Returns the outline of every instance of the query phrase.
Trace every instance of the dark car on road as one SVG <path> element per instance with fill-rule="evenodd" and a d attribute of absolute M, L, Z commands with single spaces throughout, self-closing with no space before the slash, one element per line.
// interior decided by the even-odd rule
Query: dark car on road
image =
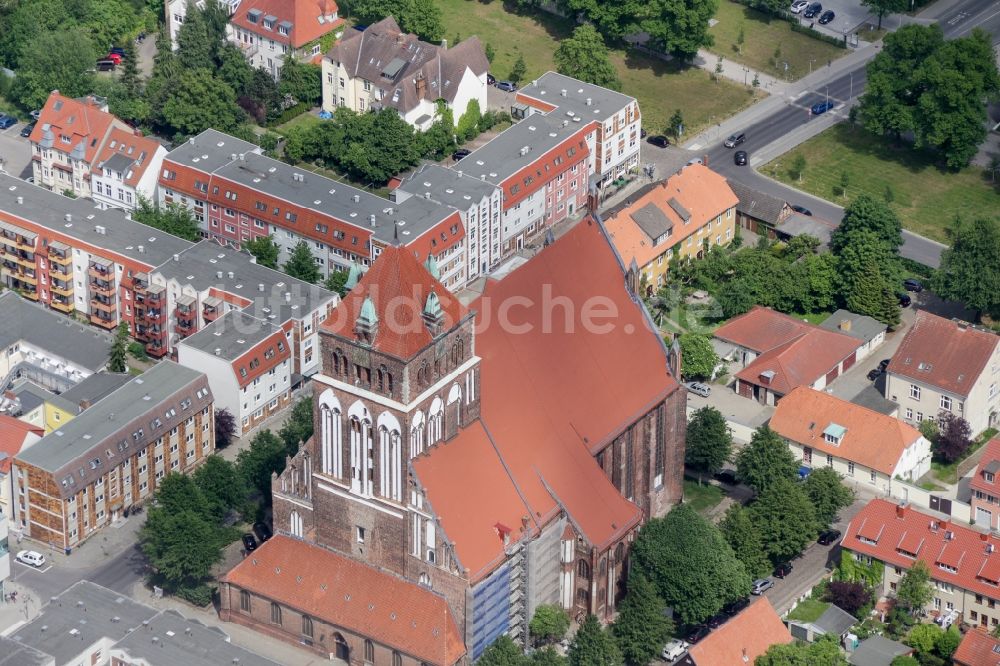
<path fill-rule="evenodd" d="M 791 205 L 792 210 L 800 214 L 808 216 L 812 216 L 812 211 L 800 205 Z"/>
<path fill-rule="evenodd" d="M 517 90 L 517 85 L 510 81 L 498 81 L 495 86 L 502 91 L 513 92 Z"/>
<path fill-rule="evenodd" d="M 247 533 L 242 535 L 242 541 L 245 551 L 249 553 L 257 549 L 257 542 L 253 534 Z"/>
<path fill-rule="evenodd" d="M 901 307 L 908 307 L 911 305 L 912 301 L 911 297 L 907 293 L 898 294 L 899 303 Z"/>
<path fill-rule="evenodd" d="M 661 148 L 666 148 L 669 144 L 668 140 L 665 136 L 659 135 L 652 135 L 647 138 L 647 142 L 652 145 Z"/>
<path fill-rule="evenodd" d="M 824 25 L 828 24 L 835 19 L 835 12 L 831 10 L 827 10 L 820 16 L 818 20 L 819 24 Z"/>
<path fill-rule="evenodd" d="M 33 130 L 35 126 L 36 122 L 32 122 L 24 126 L 20 132 L 20 136 L 25 138 L 29 137 Z"/>
<path fill-rule="evenodd" d="M 793 568 L 790 563 L 785 562 L 777 565 L 774 570 L 773 575 L 778 578 L 783 579 L 791 572 Z"/>
<path fill-rule="evenodd" d="M 5 114 L 0 114 L 0 130 L 4 130 L 9 128 L 16 124 L 17 120 L 13 117 Z"/>
<path fill-rule="evenodd" d="M 739 133 L 729 136 L 724 142 L 724 146 L 727 148 L 733 148 L 738 145 L 744 143 L 746 139 L 745 133 Z"/>
<path fill-rule="evenodd" d="M 685 637 L 685 639 L 689 644 L 694 645 L 706 636 L 707 636 L 710 631 L 709 627 L 705 625 L 696 625 L 692 627 L 689 627 Z"/>
<path fill-rule="evenodd" d="M 812 19 L 821 13 L 823 9 L 821 3 L 817 2 L 814 2 L 808 6 L 803 13 L 803 17 L 807 19 Z"/>
<path fill-rule="evenodd" d="M 810 110 L 812 115 L 821 115 L 834 108 L 836 102 L 830 101 L 823 101 L 815 104 L 811 106 Z"/>
<path fill-rule="evenodd" d="M 454 161 L 458 161 L 468 156 L 472 152 L 468 149 L 463 148 L 457 150 L 452 154 L 452 158 Z"/>
<path fill-rule="evenodd" d="M 730 617 L 735 616 L 749 605 L 750 601 L 750 597 L 743 597 L 724 606 L 723 613 Z"/>
<path fill-rule="evenodd" d="M 737 485 L 738 481 L 735 471 L 730 469 L 723 469 L 714 475 L 715 479 L 724 484 L 729 485 Z"/>
<path fill-rule="evenodd" d="M 258 522 L 253 525 L 253 530 L 256 535 L 258 540 L 261 544 L 270 539 L 273 534 L 271 528 L 266 523 Z"/>
<path fill-rule="evenodd" d="M 710 629 L 716 629 L 727 621 L 731 617 L 722 612 L 721 612 L 710 618 L 706 623 Z"/>
<path fill-rule="evenodd" d="M 841 538 L 841 533 L 839 530 L 831 529 L 830 530 L 826 530 L 821 533 L 818 539 L 818 543 L 821 545 L 830 545 L 835 543 Z"/>
<path fill-rule="evenodd" d="M 870 381 L 875 381 L 883 372 L 876 368 L 869 371 L 866 378 Z"/>
<path fill-rule="evenodd" d="M 879 371 L 884 372 L 886 371 L 887 367 L 891 361 L 891 359 L 884 359 L 879 363 L 878 367 Z"/>
<path fill-rule="evenodd" d="M 111 71 L 115 69 L 116 65 L 115 61 L 111 59 L 104 59 L 96 61 L 96 69 L 99 71 Z"/>
<path fill-rule="evenodd" d="M 734 153 L 734 164 L 740 166 L 746 165 L 748 161 L 748 155 L 746 151 L 739 150 Z"/>
<path fill-rule="evenodd" d="M 906 290 L 919 293 L 923 291 L 923 286 L 921 282 L 914 278 L 909 278 L 903 281 L 903 285 Z"/>
<path fill-rule="evenodd" d="M 494 75 L 487 73 L 487 81 L 488 85 L 492 86 L 496 84 L 496 79 Z"/>

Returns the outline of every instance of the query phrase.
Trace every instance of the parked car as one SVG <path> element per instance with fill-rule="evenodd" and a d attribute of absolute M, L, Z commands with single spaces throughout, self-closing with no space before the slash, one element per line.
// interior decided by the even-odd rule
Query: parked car
<path fill-rule="evenodd" d="M 680 658 L 691 647 L 686 641 L 678 639 L 673 639 L 664 646 L 661 656 L 665 660 L 671 662 Z"/>
<path fill-rule="evenodd" d="M 39 120 L 41 114 L 41 110 L 31 110 L 30 115 L 35 121 Z"/>
<path fill-rule="evenodd" d="M 715 629 L 725 623 L 730 617 L 725 614 L 721 612 L 710 618 L 706 623 L 710 629 Z"/>
<path fill-rule="evenodd" d="M 791 564 L 787 562 L 784 562 L 777 565 L 774 570 L 773 575 L 780 579 L 784 579 L 792 570 L 793 568 Z"/>
<path fill-rule="evenodd" d="M 906 290 L 919 293 L 923 291 L 923 286 L 921 282 L 914 278 L 909 278 L 903 281 L 903 285 Z"/>
<path fill-rule="evenodd" d="M 813 19 L 823 11 L 822 4 L 818 2 L 813 2 L 807 6 L 803 13 L 803 17 L 809 19 Z"/>
<path fill-rule="evenodd" d="M 748 162 L 748 155 L 746 151 L 739 150 L 734 153 L 734 164 L 740 166 L 745 166 Z"/>
<path fill-rule="evenodd" d="M 496 87 L 501 90 L 509 92 L 513 92 L 517 90 L 517 85 L 510 81 L 499 81 L 496 83 Z"/>
<path fill-rule="evenodd" d="M 812 115 L 821 115 L 831 109 L 835 107 L 835 102 L 831 101 L 824 101 L 812 105 L 811 110 Z"/>
<path fill-rule="evenodd" d="M 26 550 L 21 550 L 16 554 L 15 559 L 24 564 L 38 568 L 44 566 L 46 560 L 44 556 L 36 551 Z"/>
<path fill-rule="evenodd" d="M 114 60 L 108 59 L 101 59 L 96 62 L 96 67 L 97 71 L 112 71 L 116 68 L 116 64 Z"/>
<path fill-rule="evenodd" d="M 723 609 L 723 612 L 730 617 L 732 617 L 738 614 L 750 604 L 750 597 L 744 597 L 726 605 Z"/>
<path fill-rule="evenodd" d="M 35 122 L 31 122 L 26 125 L 20 132 L 20 136 L 26 138 L 30 136 L 36 124 Z"/>
<path fill-rule="evenodd" d="M 791 205 L 792 210 L 800 214 L 808 216 L 812 216 L 812 211 L 800 205 Z"/>
<path fill-rule="evenodd" d="M 647 142 L 654 146 L 661 148 L 665 148 L 669 145 L 669 141 L 665 136 L 659 135 L 652 135 L 647 138 Z"/>
<path fill-rule="evenodd" d="M 249 533 L 242 534 L 242 542 L 246 553 L 250 553 L 256 549 L 258 545 L 254 535 Z"/>
<path fill-rule="evenodd" d="M 489 73 L 487 73 L 487 81 L 488 85 L 492 86 L 496 84 L 496 77 Z"/>
<path fill-rule="evenodd" d="M 687 643 L 694 645 L 707 635 L 710 631 L 709 627 L 705 625 L 696 625 L 689 628 L 685 638 Z"/>
<path fill-rule="evenodd" d="M 819 17 L 818 22 L 819 24 L 824 25 L 831 23 L 835 18 L 835 12 L 831 10 L 827 10 Z"/>
<path fill-rule="evenodd" d="M 899 303 L 901 307 L 908 307 L 911 305 L 912 301 L 911 297 L 907 293 L 898 294 Z"/>
<path fill-rule="evenodd" d="M 125 51 L 124 47 L 116 47 L 114 46 L 110 48 L 109 53 L 117 54 L 123 58 L 125 55 Z"/>
<path fill-rule="evenodd" d="M 837 542 L 841 536 L 841 531 L 834 529 L 830 529 L 822 532 L 817 540 L 820 545 L 831 545 Z"/>
<path fill-rule="evenodd" d="M 16 124 L 17 120 L 13 117 L 5 114 L 0 114 L 0 130 L 4 130 L 9 128 Z"/>
<path fill-rule="evenodd" d="M 451 156 L 454 161 L 458 161 L 468 156 L 472 152 L 468 149 L 462 148 L 455 151 Z"/>
<path fill-rule="evenodd" d="M 738 485 L 738 480 L 735 471 L 730 469 L 722 469 L 714 475 L 714 478 L 720 482 L 727 485 Z"/>
<path fill-rule="evenodd" d="M 790 8 L 790 12 L 794 14 L 798 14 L 802 12 L 809 4 L 809 0 L 797 0 L 793 2 Z"/>
<path fill-rule="evenodd" d="M 879 363 L 878 368 L 881 372 L 885 372 L 887 368 L 891 361 L 891 359 L 884 359 Z"/>
<path fill-rule="evenodd" d="M 704 165 L 704 159 L 700 157 L 696 157 L 691 159 L 687 162 L 687 165 L 692 165 L 696 164 L 700 165 Z"/>
<path fill-rule="evenodd" d="M 640 128 L 640 138 L 642 139 L 646 138 L 647 134 L 647 132 L 644 128 Z"/>
<path fill-rule="evenodd" d="M 751 593 L 754 595 L 759 595 L 763 594 L 766 590 L 771 589 L 774 585 L 773 581 L 769 579 L 759 579 L 753 582 L 752 591 Z"/>
<path fill-rule="evenodd" d="M 724 146 L 727 148 L 733 148 L 738 145 L 744 143 L 746 139 L 745 133 L 737 133 L 729 136 L 724 142 Z"/>
<path fill-rule="evenodd" d="M 112 60 L 116 66 L 121 64 L 123 57 L 122 55 L 114 52 L 109 52 L 104 59 L 108 60 Z"/>
<path fill-rule="evenodd" d="M 273 534 L 271 528 L 266 523 L 258 522 L 253 525 L 253 530 L 257 537 L 260 544 L 262 544 L 271 538 Z"/>
<path fill-rule="evenodd" d="M 709 397 L 711 393 L 711 389 L 708 385 L 698 382 L 689 382 L 687 385 L 688 390 L 697 395 L 704 397 Z"/>
<path fill-rule="evenodd" d="M 870 381 L 875 381 L 883 372 L 876 368 L 869 371 L 866 378 Z"/>

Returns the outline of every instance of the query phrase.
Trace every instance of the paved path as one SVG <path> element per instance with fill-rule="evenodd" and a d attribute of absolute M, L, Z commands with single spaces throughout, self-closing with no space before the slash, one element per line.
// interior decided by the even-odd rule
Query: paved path
<path fill-rule="evenodd" d="M 782 94 L 789 83 L 727 58 L 722 57 L 722 71 L 717 73 L 717 67 L 719 60 L 719 55 L 700 48 L 697 55 L 691 63 L 709 72 L 750 87 L 756 74 L 759 84 L 758 89 L 770 94 Z"/>

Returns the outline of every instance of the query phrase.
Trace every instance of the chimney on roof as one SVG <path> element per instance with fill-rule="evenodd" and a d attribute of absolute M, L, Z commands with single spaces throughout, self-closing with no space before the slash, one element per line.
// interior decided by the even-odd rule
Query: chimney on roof
<path fill-rule="evenodd" d="M 70 213 L 66 213 L 65 216 L 65 221 L 70 222 L 72 221 L 72 214 Z"/>
<path fill-rule="evenodd" d="M 567 89 L 561 89 L 561 96 L 563 97 L 567 97 Z"/>
<path fill-rule="evenodd" d="M 845 319 L 840 322 L 839 327 L 840 331 L 849 332 L 852 324 L 850 319 Z"/>
<path fill-rule="evenodd" d="M 221 348 L 215 348 L 215 350 L 214 351 L 216 356 L 221 356 Z"/>
<path fill-rule="evenodd" d="M 179 254 L 175 254 L 177 253 L 173 254 L 173 261 L 175 262 L 179 262 L 180 258 Z"/>
<path fill-rule="evenodd" d="M 144 254 L 144 247 L 143 245 L 139 245 L 138 244 L 137 249 L 140 254 Z"/>
<path fill-rule="evenodd" d="M 592 104 L 592 98 L 588 97 L 587 97 L 585 101 L 585 102 L 587 106 L 591 106 Z"/>
<path fill-rule="evenodd" d="M 286 304 L 287 303 L 291 303 L 291 294 L 290 292 L 285 292 L 284 294 Z"/>
<path fill-rule="evenodd" d="M 353 194 L 353 199 L 354 203 L 359 203 L 360 201 L 360 195 L 356 194 L 354 196 Z"/>
<path fill-rule="evenodd" d="M 981 533 L 981 540 L 985 542 L 989 541 L 989 537 L 988 533 Z"/>
<path fill-rule="evenodd" d="M 905 517 L 905 504 L 900 504 L 896 506 L 896 514 L 897 518 L 901 519 Z"/>
<path fill-rule="evenodd" d="M 265 285 L 262 283 L 260 283 L 259 282 L 258 287 L 259 292 L 263 293 L 265 290 Z"/>
<path fill-rule="evenodd" d="M 23 196 L 18 196 L 17 195 L 16 200 L 19 205 L 24 203 Z"/>
<path fill-rule="evenodd" d="M 376 215 L 374 214 L 370 214 L 369 217 L 369 222 L 372 228 L 376 226 Z"/>
<path fill-rule="evenodd" d="M 235 278 L 235 275 L 233 271 L 229 271 L 228 274 L 228 278 L 231 280 Z"/>
<path fill-rule="evenodd" d="M 416 95 L 418 99 L 423 99 L 427 91 L 427 86 L 426 81 L 422 73 L 423 72 L 418 73 L 414 82 L 415 84 Z M 445 43 L 445 40 L 442 40 L 443 47 Z"/>
<path fill-rule="evenodd" d="M 78 402 L 80 411 L 82 412 L 87 409 L 92 405 L 91 401 L 87 399 L 83 399 L 79 403 Z"/>
<path fill-rule="evenodd" d="M 216 273 L 217 279 L 221 280 L 223 277 L 223 272 L 221 271 L 217 271 Z"/>
<path fill-rule="evenodd" d="M 232 153 L 231 156 L 231 161 L 235 161 L 238 159 L 238 155 L 236 153 Z"/>
<path fill-rule="evenodd" d="M 703 166 L 708 167 L 709 163 L 709 158 L 707 154 L 706 154 L 704 155 L 703 156 Z"/>

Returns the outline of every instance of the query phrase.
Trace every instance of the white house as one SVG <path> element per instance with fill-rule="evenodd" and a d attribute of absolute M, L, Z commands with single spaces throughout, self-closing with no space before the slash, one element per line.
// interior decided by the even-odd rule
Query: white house
<path fill-rule="evenodd" d="M 92 196 L 102 209 L 115 208 L 132 209 L 136 207 L 140 197 L 153 201 L 155 196 L 158 174 L 164 157 L 167 153 L 166 148 L 156 140 L 113 126 L 95 162 L 95 167 L 91 173 Z"/>
<path fill-rule="evenodd" d="M 870 317 L 853 313 L 847 310 L 839 309 L 818 325 L 827 330 L 843 333 L 859 340 L 861 344 L 856 350 L 856 360 L 861 361 L 884 343 L 887 329 L 886 325 Z"/>

